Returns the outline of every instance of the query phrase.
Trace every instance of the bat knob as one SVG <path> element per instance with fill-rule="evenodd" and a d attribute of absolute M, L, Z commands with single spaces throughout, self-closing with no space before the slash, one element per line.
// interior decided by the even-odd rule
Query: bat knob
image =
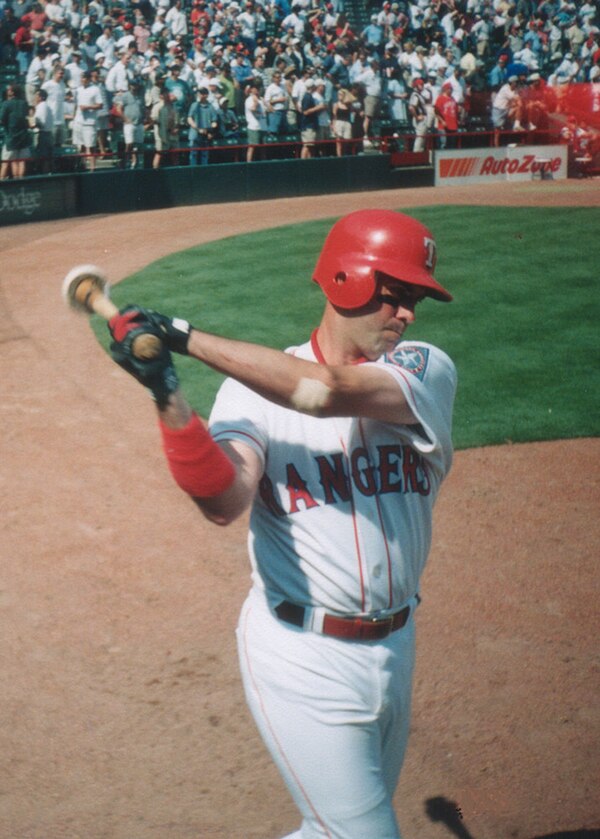
<path fill-rule="evenodd" d="M 85 264 L 73 267 L 64 278 L 62 286 L 62 295 L 66 302 L 73 308 L 79 311 L 89 313 L 93 312 L 91 301 L 92 296 L 102 296 L 108 298 L 109 284 L 105 276 L 99 267 L 89 264 Z"/>

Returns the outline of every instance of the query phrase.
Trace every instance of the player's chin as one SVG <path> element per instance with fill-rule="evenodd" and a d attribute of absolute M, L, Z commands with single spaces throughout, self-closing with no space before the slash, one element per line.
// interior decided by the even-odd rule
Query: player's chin
<path fill-rule="evenodd" d="M 386 351 L 392 351 L 403 338 L 403 331 L 397 330 L 387 329 L 384 333 L 383 337 Z"/>

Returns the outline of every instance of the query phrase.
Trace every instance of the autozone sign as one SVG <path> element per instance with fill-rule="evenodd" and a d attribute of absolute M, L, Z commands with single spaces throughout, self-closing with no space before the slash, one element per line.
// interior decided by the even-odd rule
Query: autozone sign
<path fill-rule="evenodd" d="M 495 149 L 441 151 L 435 153 L 435 185 L 480 183 L 500 180 L 507 181 L 531 180 L 534 176 L 558 178 L 567 178 L 567 150 L 565 146 L 512 146 Z"/>

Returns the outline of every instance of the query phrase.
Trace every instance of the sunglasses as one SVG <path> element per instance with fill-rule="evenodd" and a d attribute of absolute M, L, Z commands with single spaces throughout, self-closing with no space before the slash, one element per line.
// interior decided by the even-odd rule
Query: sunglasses
<path fill-rule="evenodd" d="M 423 293 L 407 288 L 408 289 L 398 289 L 395 293 L 383 292 L 378 293 L 375 298 L 379 302 L 389 305 L 395 309 L 402 307 L 412 309 L 427 296 Z"/>

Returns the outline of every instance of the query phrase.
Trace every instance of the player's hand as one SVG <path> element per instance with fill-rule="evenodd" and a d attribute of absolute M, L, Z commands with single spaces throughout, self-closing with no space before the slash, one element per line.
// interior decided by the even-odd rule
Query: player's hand
<path fill-rule="evenodd" d="M 171 358 L 171 354 L 161 331 L 146 315 L 139 307 L 127 306 L 108 322 L 109 330 L 114 340 L 109 347 L 113 360 L 143 385 L 150 390 L 159 408 L 166 407 L 170 395 L 179 388 L 179 380 Z M 148 360 L 136 357 L 133 352 L 133 344 L 138 335 L 154 335 L 161 339 L 161 350 L 158 356 Z"/>
<path fill-rule="evenodd" d="M 120 315 L 123 319 L 123 324 L 128 323 L 127 319 L 133 317 L 132 312 L 137 312 L 139 322 L 143 321 L 152 327 L 149 331 L 159 330 L 157 334 L 170 351 L 182 355 L 188 355 L 188 344 L 190 333 L 193 328 L 189 322 L 180 318 L 172 318 L 150 309 L 137 306 L 128 306 L 120 311 Z"/>
<path fill-rule="evenodd" d="M 173 318 L 151 310 L 147 310 L 146 313 L 150 322 L 159 330 L 162 339 L 170 351 L 183 355 L 188 355 L 188 344 L 191 331 L 193 327 L 189 322 L 180 318 Z"/>

